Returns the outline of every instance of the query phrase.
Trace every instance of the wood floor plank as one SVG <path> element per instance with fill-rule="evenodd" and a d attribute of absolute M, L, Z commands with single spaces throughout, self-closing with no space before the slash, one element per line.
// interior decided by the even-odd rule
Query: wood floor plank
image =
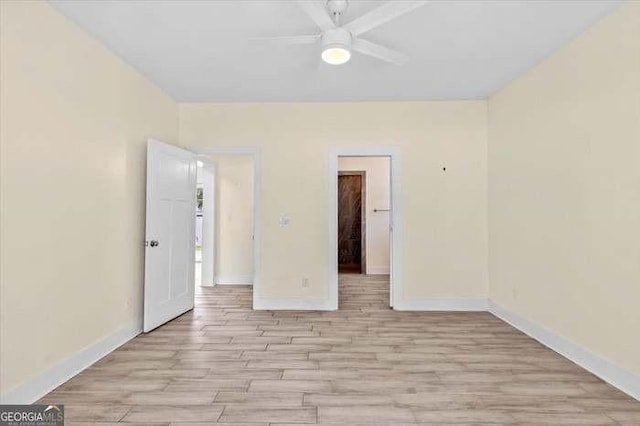
<path fill-rule="evenodd" d="M 312 424 L 316 423 L 316 407 L 286 408 L 262 408 L 258 409 L 248 406 L 226 406 L 223 414 L 220 419 L 221 422 L 237 423 L 242 422 L 292 422 L 305 424 Z"/>
<path fill-rule="evenodd" d="M 330 381 L 312 380 L 253 380 L 249 387 L 249 391 L 258 392 L 268 392 L 270 391 L 277 392 L 332 392 L 332 387 Z"/>
<path fill-rule="evenodd" d="M 303 404 L 304 393 L 286 392 L 218 392 L 215 402 L 219 404 L 251 406 L 258 408 L 278 408 L 301 407 Z"/>
<path fill-rule="evenodd" d="M 170 405 L 179 406 L 202 405 L 207 405 L 213 403 L 217 393 L 216 391 L 176 391 L 162 390 L 164 391 L 140 392 L 136 392 L 132 393 L 122 400 L 124 404 L 141 406 L 146 405 Z"/>
<path fill-rule="evenodd" d="M 164 421 L 173 422 L 186 422 L 201 421 L 215 423 L 223 412 L 224 406 L 204 405 L 187 406 L 171 405 L 164 405 L 156 406 L 142 405 L 132 407 L 122 420 L 122 422 L 129 423 L 139 423 L 160 422 Z"/>
<path fill-rule="evenodd" d="M 381 405 L 376 405 L 362 406 L 358 405 L 350 406 L 318 406 L 318 421 L 327 423 L 340 422 L 349 424 L 359 422 L 368 423 L 391 424 L 401 422 L 410 423 L 414 421 L 414 417 L 410 409 L 397 407 L 392 405 Z"/>
<path fill-rule="evenodd" d="M 117 422 L 120 420 L 130 411 L 131 407 L 123 404 L 81 404 L 65 403 L 65 417 L 77 421 L 100 422 Z"/>

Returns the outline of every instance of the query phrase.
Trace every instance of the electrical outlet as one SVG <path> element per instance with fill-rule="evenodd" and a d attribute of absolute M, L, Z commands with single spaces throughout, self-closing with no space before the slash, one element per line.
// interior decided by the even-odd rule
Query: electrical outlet
<path fill-rule="evenodd" d="M 307 277 L 303 277 L 302 280 L 302 287 L 304 288 L 308 288 L 309 286 L 309 278 Z"/>

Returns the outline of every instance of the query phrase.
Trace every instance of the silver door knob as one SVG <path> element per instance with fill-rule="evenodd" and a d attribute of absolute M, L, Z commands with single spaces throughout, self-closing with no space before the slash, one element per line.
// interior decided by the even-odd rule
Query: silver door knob
<path fill-rule="evenodd" d="M 153 247 L 159 246 L 159 242 L 157 240 L 153 240 L 150 242 L 150 246 Z"/>

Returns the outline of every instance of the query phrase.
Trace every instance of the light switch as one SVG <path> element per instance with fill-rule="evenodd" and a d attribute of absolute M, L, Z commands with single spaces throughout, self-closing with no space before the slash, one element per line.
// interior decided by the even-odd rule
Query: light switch
<path fill-rule="evenodd" d="M 291 220 L 292 219 L 288 216 L 280 216 L 279 221 L 280 226 L 283 227 L 288 226 Z"/>

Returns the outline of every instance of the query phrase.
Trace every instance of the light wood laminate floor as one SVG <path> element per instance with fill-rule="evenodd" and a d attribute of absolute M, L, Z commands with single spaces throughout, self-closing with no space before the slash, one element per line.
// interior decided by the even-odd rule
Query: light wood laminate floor
<path fill-rule="evenodd" d="M 388 278 L 383 276 L 341 275 L 339 312 L 276 312 L 251 310 L 251 288 L 244 286 L 227 286 L 198 290 L 195 310 L 146 335 L 140 335 L 43 398 L 41 403 L 64 403 L 69 424 L 97 423 L 105 425 L 117 422 L 167 424 L 211 424 L 256 425 L 303 424 L 523 424 L 586 425 L 615 424 L 640 425 L 640 404 L 626 395 L 488 313 L 399 312 L 388 309 Z"/>

